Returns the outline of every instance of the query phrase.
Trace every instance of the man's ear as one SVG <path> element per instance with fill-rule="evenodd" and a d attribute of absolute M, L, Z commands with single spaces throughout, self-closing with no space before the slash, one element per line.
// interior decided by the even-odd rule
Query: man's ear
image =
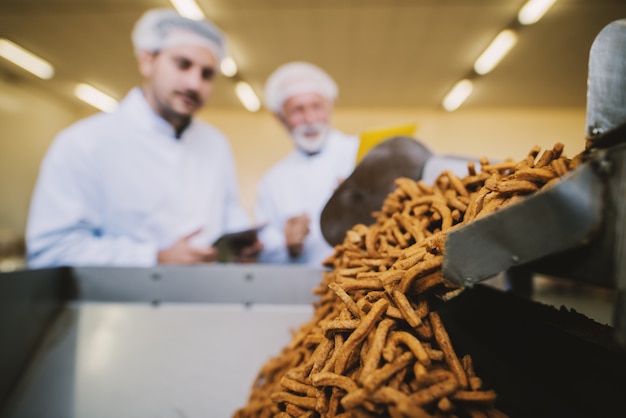
<path fill-rule="evenodd" d="M 139 71 L 141 75 L 145 78 L 150 78 L 152 74 L 154 65 L 154 61 L 156 56 L 156 54 L 150 51 L 140 51 L 137 56 Z"/>

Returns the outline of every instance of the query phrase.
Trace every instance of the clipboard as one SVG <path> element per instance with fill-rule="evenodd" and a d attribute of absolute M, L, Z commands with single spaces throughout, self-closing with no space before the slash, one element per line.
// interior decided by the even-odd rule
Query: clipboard
<path fill-rule="evenodd" d="M 223 263 L 236 261 L 237 256 L 241 253 L 242 249 L 255 243 L 258 239 L 258 232 L 266 225 L 263 225 L 240 231 L 227 233 L 219 237 L 212 245 L 218 249 L 218 255 L 217 262 L 223 262 Z"/>

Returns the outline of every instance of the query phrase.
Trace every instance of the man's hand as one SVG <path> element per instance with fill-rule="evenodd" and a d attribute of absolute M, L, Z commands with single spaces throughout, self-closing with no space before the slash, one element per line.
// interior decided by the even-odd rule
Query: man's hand
<path fill-rule="evenodd" d="M 264 248 L 262 243 L 257 239 L 252 245 L 242 248 L 240 253 L 236 256 L 236 262 L 241 263 L 255 263 L 262 249 Z"/>
<path fill-rule="evenodd" d="M 310 219 L 307 214 L 302 214 L 288 219 L 285 226 L 285 236 L 287 248 L 291 257 L 296 257 L 300 255 L 303 249 L 303 243 L 305 238 L 311 230 L 309 229 Z"/>
<path fill-rule="evenodd" d="M 193 246 L 188 242 L 191 238 L 201 232 L 201 228 L 179 239 L 170 247 L 158 252 L 158 264 L 191 264 L 211 262 L 215 261 L 217 258 L 218 252 L 215 247 L 197 247 Z"/>

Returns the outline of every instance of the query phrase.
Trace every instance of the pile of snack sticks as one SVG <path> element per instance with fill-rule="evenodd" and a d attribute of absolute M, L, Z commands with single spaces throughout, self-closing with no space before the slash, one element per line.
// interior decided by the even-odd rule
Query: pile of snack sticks
<path fill-rule="evenodd" d="M 311 320 L 294 333 L 291 343 L 262 367 L 254 384 L 247 404 L 234 413 L 236 418 L 253 417 L 501 417 L 506 415 L 496 408 L 497 393 L 492 389 L 486 388 L 474 369 L 471 354 L 458 356 L 436 307 L 463 291 L 440 277 L 446 233 L 512 203 L 556 181 L 583 161 L 582 153 L 570 160 L 563 155 L 563 144 L 557 143 L 554 147 L 543 151 L 535 146 L 522 161 L 507 160 L 493 165 L 485 158 L 480 159 L 480 171 L 470 162 L 467 176 L 460 178 L 448 171 L 442 173 L 432 186 L 407 178 L 396 179 L 397 188 L 387 196 L 372 225 L 355 224 L 325 264 L 333 269 L 325 273 L 316 292 L 320 295 Z"/>

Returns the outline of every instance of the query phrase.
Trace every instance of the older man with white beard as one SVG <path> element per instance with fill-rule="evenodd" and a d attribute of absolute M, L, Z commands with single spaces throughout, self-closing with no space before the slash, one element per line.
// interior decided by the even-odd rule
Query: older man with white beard
<path fill-rule="evenodd" d="M 292 62 L 279 67 L 269 77 L 265 86 L 265 104 L 287 130 L 294 143 L 294 150 L 286 157 L 277 163 L 264 175 L 259 184 L 255 214 L 257 222 L 268 224 L 260 233 L 260 240 L 265 245 L 258 261 L 270 263 L 290 263 L 320 266 L 325 259 L 332 254 L 333 248 L 327 244 L 322 235 L 319 221 L 322 210 L 338 185 L 351 174 L 354 168 L 359 145 L 358 137 L 344 134 L 332 127 L 331 118 L 338 91 L 337 85 L 325 71 L 314 65 L 304 62 Z"/>

